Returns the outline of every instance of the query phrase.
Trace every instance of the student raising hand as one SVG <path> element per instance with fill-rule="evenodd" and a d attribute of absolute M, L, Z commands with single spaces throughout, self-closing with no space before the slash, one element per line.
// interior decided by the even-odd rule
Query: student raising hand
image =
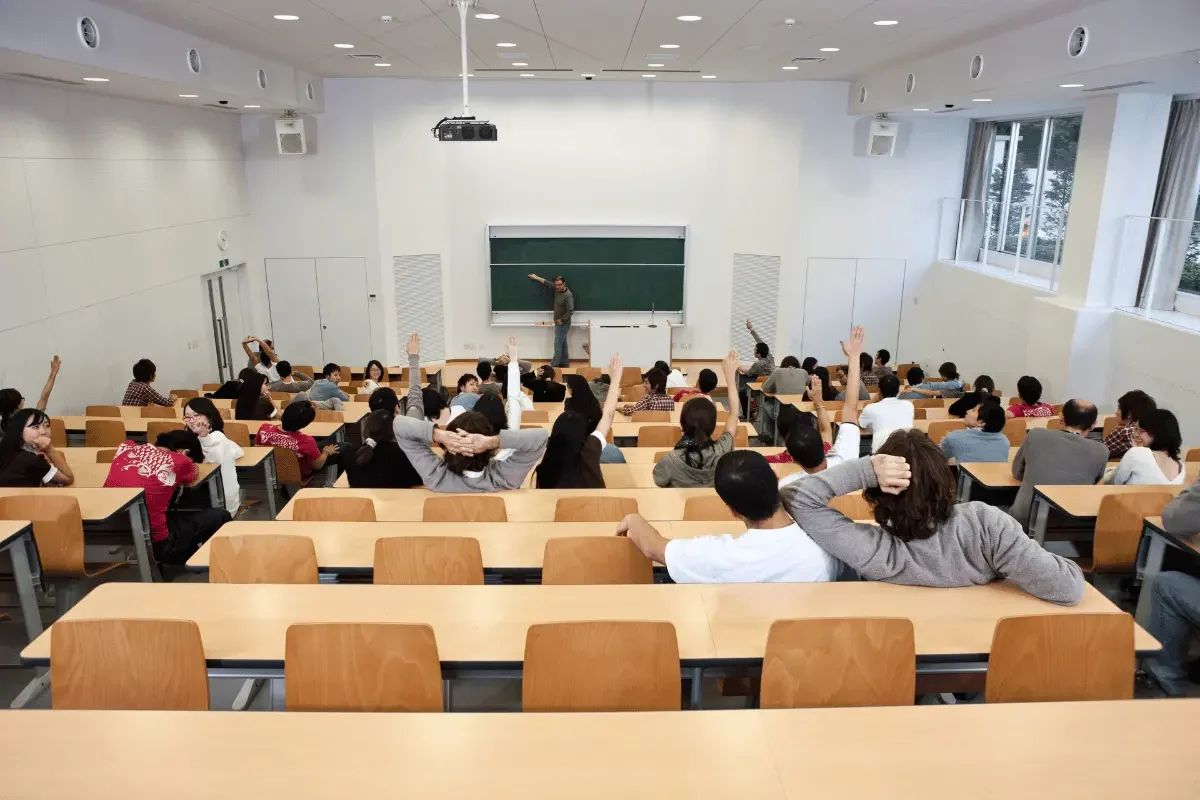
<path fill-rule="evenodd" d="M 410 356 L 419 355 L 420 351 L 420 339 L 419 334 L 413 332 L 408 341 L 406 347 L 406 353 Z"/>
<path fill-rule="evenodd" d="M 849 343 L 844 341 L 840 342 L 841 347 L 844 354 L 851 362 L 855 361 L 863 351 L 865 339 L 865 330 L 862 326 L 857 326 L 852 329 Z"/>

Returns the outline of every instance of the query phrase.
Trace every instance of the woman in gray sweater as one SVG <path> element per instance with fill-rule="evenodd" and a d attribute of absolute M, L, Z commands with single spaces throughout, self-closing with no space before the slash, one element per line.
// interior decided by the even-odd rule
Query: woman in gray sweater
<path fill-rule="evenodd" d="M 1004 578 L 1038 598 L 1062 605 L 1075 605 L 1082 599 L 1084 580 L 1077 564 L 1046 551 L 1025 533 L 1019 523 L 1003 511 L 979 502 L 956 504 L 956 484 L 942 453 L 923 432 L 915 430 L 895 433 L 875 456 L 854 460 L 788 485 L 781 490 L 782 501 L 798 524 L 818 545 L 871 580 L 932 587 L 954 587 L 984 584 Z M 828 504 L 831 498 L 861 490 L 873 509 L 877 525 L 853 522 Z"/>

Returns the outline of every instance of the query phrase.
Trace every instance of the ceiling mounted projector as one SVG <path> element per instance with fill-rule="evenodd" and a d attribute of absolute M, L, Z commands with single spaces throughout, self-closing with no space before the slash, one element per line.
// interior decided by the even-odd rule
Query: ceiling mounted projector
<path fill-rule="evenodd" d="M 478 121 L 475 117 L 470 115 L 468 99 L 468 77 L 470 73 L 468 66 L 468 51 L 466 27 L 467 10 L 477 5 L 478 0 L 450 0 L 450 4 L 458 9 L 460 20 L 460 35 L 462 68 L 463 112 L 462 116 L 452 117 L 444 117 L 432 129 L 434 138 L 440 141 L 469 142 L 496 142 L 498 137 L 498 131 L 496 126 L 487 121 Z"/>

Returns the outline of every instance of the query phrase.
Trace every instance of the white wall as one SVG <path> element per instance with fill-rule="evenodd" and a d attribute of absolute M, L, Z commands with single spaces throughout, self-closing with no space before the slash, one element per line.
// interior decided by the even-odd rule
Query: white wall
<path fill-rule="evenodd" d="M 87 403 L 119 402 L 136 360 L 145 356 L 157 362 L 159 389 L 195 386 L 216 376 L 211 320 L 199 275 L 216 270 L 218 258 L 257 262 L 249 212 L 237 120 L 215 113 L 0 80 L 0 354 L 0 385 L 20 388 L 30 404 L 36 401 L 53 354 L 60 354 L 64 364 L 49 408 L 56 413 L 80 412 Z M 216 233 L 226 228 L 231 246 L 223 254 L 216 248 Z"/>

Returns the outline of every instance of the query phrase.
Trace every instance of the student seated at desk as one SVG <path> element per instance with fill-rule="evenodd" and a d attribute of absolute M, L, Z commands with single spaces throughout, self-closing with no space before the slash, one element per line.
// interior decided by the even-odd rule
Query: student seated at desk
<path fill-rule="evenodd" d="M 380 384 L 387 382 L 387 373 L 380 361 L 371 359 L 364 370 L 364 380 L 361 386 L 363 393 L 370 394 L 380 387 Z"/>
<path fill-rule="evenodd" d="M 909 378 L 910 389 L 909 394 L 914 394 L 923 397 L 934 397 L 957 398 L 961 397 L 963 393 L 963 382 L 960 378 L 956 365 L 952 362 L 943 362 L 939 368 L 939 381 L 929 381 L 913 384 L 911 372 Z"/>
<path fill-rule="evenodd" d="M 422 479 L 395 440 L 392 412 L 377 409 L 363 420 L 361 428 L 363 444 L 355 451 L 347 450 L 340 453 L 340 468 L 346 473 L 349 484 L 352 488 L 391 488 L 396 489 L 422 487 Z"/>
<path fill-rule="evenodd" d="M 877 452 L 894 430 L 910 430 L 916 417 L 913 402 L 897 398 L 900 387 L 900 380 L 893 374 L 880 377 L 879 386 L 881 399 L 864 407 L 859 415 L 861 428 L 872 431 L 872 451 Z"/>
<path fill-rule="evenodd" d="M 13 414 L 23 408 L 25 399 L 19 390 L 12 388 L 0 389 L 0 434 L 4 430 Z M 48 377 L 35 408 L 44 411 L 47 406 L 50 395 L 54 387 L 61 364 L 59 356 L 55 355 L 52 360 Z"/>
<path fill-rule="evenodd" d="M 717 387 L 719 382 L 717 374 L 713 370 L 706 368 L 700 371 L 696 387 L 690 387 L 678 390 L 672 396 L 674 403 L 680 403 L 686 398 L 701 395 L 711 398 L 712 393 Z M 602 401 L 604 397 L 596 396 Z"/>
<path fill-rule="evenodd" d="M 744 382 L 751 382 L 758 378 L 765 378 L 771 375 L 776 369 L 776 365 L 768 344 L 754 330 L 751 319 L 747 319 L 746 326 L 755 341 L 754 355 L 755 359 L 751 366 L 741 371 Z"/>
<path fill-rule="evenodd" d="M 1023 376 L 1017 382 L 1017 391 L 1021 402 L 1010 406 L 1007 410 L 1007 415 L 1011 418 L 1036 417 L 1050 417 L 1054 415 L 1053 406 L 1041 402 L 1043 388 L 1039 380 L 1032 376 Z"/>
<path fill-rule="evenodd" d="M 225 508 L 182 509 L 173 506 L 177 497 L 196 477 L 196 464 L 203 460 L 202 447 L 196 434 L 189 430 L 175 430 L 160 434 L 154 444 L 137 444 L 129 440 L 119 446 L 105 482 L 104 487 L 133 487 L 142 488 L 150 522 L 152 545 L 155 558 L 160 563 L 183 564 L 224 524 L 232 518 Z"/>
<path fill-rule="evenodd" d="M 838 392 L 832 385 L 831 376 L 827 368 L 823 366 L 818 366 L 814 368 L 813 374 L 819 381 L 819 389 L 814 386 L 811 382 L 805 393 L 807 402 L 814 402 L 819 399 L 825 402 L 835 401 L 838 396 Z"/>
<path fill-rule="evenodd" d="M 815 371 L 819 363 L 817 358 L 809 356 L 804 359 L 801 364 L 801 368 L 811 376 Z"/>
<path fill-rule="evenodd" d="M 948 407 L 948 416 L 963 419 L 968 412 L 984 402 L 990 401 L 1001 402 L 994 394 L 995 386 L 993 379 L 986 375 L 979 375 L 976 380 L 974 387 L 970 392 L 966 392 Z"/>
<path fill-rule="evenodd" d="M 1128 450 L 1138 446 L 1139 422 L 1141 415 L 1157 408 L 1156 401 L 1142 390 L 1133 390 L 1122 395 L 1117 402 L 1117 413 L 1119 424 L 1103 441 L 1109 452 L 1109 460 L 1120 460 Z"/>
<path fill-rule="evenodd" d="M 273 348 L 273 342 L 269 340 L 264 340 L 254 336 L 248 336 L 242 343 L 243 349 L 248 358 L 248 366 L 266 377 L 268 382 L 274 382 L 281 379 L 276 366 L 279 359 Z M 259 347 L 257 354 L 250 347 L 250 342 L 257 342 Z"/>
<path fill-rule="evenodd" d="M 679 421 L 683 436 L 672 451 L 668 452 L 653 468 L 653 478 L 658 487 L 708 487 L 713 485 L 716 464 L 720 457 L 733 450 L 739 414 L 739 399 L 736 391 L 729 395 L 730 407 L 723 433 L 716 441 L 711 438 L 716 428 L 717 412 L 713 401 L 703 397 L 694 397 L 685 402 Z M 736 378 L 737 351 L 730 351 L 723 365 L 728 384 L 732 385 Z"/>
<path fill-rule="evenodd" d="M 1188 691 L 1188 671 L 1187 662 L 1191 640 L 1200 625 L 1200 579 L 1193 575 L 1175 571 L 1161 572 L 1154 581 L 1151 590 L 1148 630 L 1163 646 L 1159 653 L 1143 662 L 1146 674 L 1170 697 L 1184 697 Z M 1162 511 L 1162 526 L 1167 532 L 1178 535 L 1200 535 L 1200 482 L 1185 490 Z"/>
<path fill-rule="evenodd" d="M 1107 472 L 1104 479 L 1105 484 L 1126 485 L 1182 485 L 1185 481 L 1186 474 L 1183 462 L 1180 457 L 1182 438 L 1177 420 L 1173 413 L 1165 409 L 1155 409 L 1142 412 L 1138 423 L 1140 446 L 1133 447 L 1126 451 L 1118 465 Z"/>
<path fill-rule="evenodd" d="M 478 390 L 481 395 L 486 395 L 490 394 L 498 396 L 501 394 L 501 385 L 495 378 L 495 371 L 491 363 L 486 361 L 479 361 L 476 371 L 479 379 Z"/>
<path fill-rule="evenodd" d="M 536 470 L 536 488 L 606 488 L 600 465 L 617 404 L 617 393 L 610 393 L 598 422 L 593 424 L 586 414 L 568 409 L 557 417 L 552 427 L 543 458 Z M 609 374 L 621 374 L 622 365 L 619 354 L 613 354 L 610 364 Z M 580 400 L 596 402 L 589 391 Z"/>
<path fill-rule="evenodd" d="M 981 462 L 1007 462 L 1010 449 L 1009 439 L 1002 433 L 1008 419 L 997 398 L 991 397 L 967 411 L 964 417 L 965 429 L 951 431 L 941 442 L 941 448 L 947 459 L 956 459 L 959 464 Z"/>
<path fill-rule="evenodd" d="M 156 377 L 156 365 L 148 359 L 140 359 L 133 367 L 133 379 L 128 385 L 121 404 L 125 406 L 136 406 L 141 407 L 153 405 L 164 406 L 172 406 L 177 398 L 173 394 L 165 397 L 155 391 L 151 385 Z"/>
<path fill-rule="evenodd" d="M 564 402 L 565 411 L 577 413 L 587 420 L 589 434 L 597 429 L 604 415 L 604 410 L 591 391 L 589 382 L 580 375 L 568 375 L 564 377 L 571 394 Z M 600 456 L 600 463 L 625 464 L 626 460 L 621 450 L 614 444 L 608 443 L 606 428 L 604 444 Z M 613 408 L 617 401 L 617 393 L 611 393 Z M 605 401 L 607 407 L 608 397 Z"/>
<path fill-rule="evenodd" d="M 278 411 L 270 397 L 270 388 L 265 376 L 256 372 L 252 374 L 245 374 L 234 408 L 234 420 L 270 420 L 276 418 Z"/>
<path fill-rule="evenodd" d="M 282 447 L 297 453 L 302 477 L 307 478 L 315 471 L 322 469 L 330 456 L 337 456 L 340 446 L 334 442 L 319 449 L 314 438 L 301 431 L 315 420 L 316 411 L 312 403 L 295 399 L 284 409 L 279 426 L 265 424 L 259 427 L 255 440 L 255 446 Z"/>
<path fill-rule="evenodd" d="M 73 473 L 64 455 L 51 442 L 50 417 L 38 409 L 20 409 L 11 415 L 0 440 L 0 487 L 35 487 L 51 485 L 69 485 L 73 483 Z"/>
<path fill-rule="evenodd" d="M 770 376 L 764 381 L 762 389 L 764 393 L 775 395 L 779 394 L 790 395 L 802 394 L 808 387 L 810 374 L 802 368 L 798 359 L 794 356 L 787 356 L 780 363 L 779 367 L 771 372 Z"/>
<path fill-rule="evenodd" d="M 643 387 L 646 394 L 634 404 L 627 404 L 621 409 L 621 413 L 627 416 L 637 411 L 650 410 L 673 411 L 675 406 L 673 399 L 666 392 L 666 376 L 662 371 L 652 367 L 648 372 L 643 375 Z"/>
<path fill-rule="evenodd" d="M 600 403 L 605 401 L 611 388 L 611 377 L 607 374 L 602 374 L 596 379 L 588 383 L 589 388 L 596 400 Z"/>
<path fill-rule="evenodd" d="M 1013 460 L 1012 476 L 1023 481 L 1009 513 L 1023 524 L 1028 522 L 1035 485 L 1094 485 L 1104 475 L 1108 458 L 1108 450 L 1101 442 L 1087 438 L 1096 422 L 1097 412 L 1096 406 L 1085 401 L 1073 399 L 1064 404 L 1061 417 L 1065 430 L 1052 430 L 1048 428 L 1034 428 L 1029 430 L 1025 439 Z"/>
<path fill-rule="evenodd" d="M 460 408 L 465 411 L 473 409 L 481 396 L 479 392 L 479 379 L 475 374 L 467 373 L 459 377 L 457 384 L 457 394 L 449 401 L 452 415 L 456 413 L 453 409 Z"/>
<path fill-rule="evenodd" d="M 241 505 L 240 490 L 236 469 L 236 461 L 244 456 L 244 451 L 238 444 L 228 439 L 223 432 L 224 419 L 209 398 L 192 398 L 186 403 L 183 413 L 183 421 L 186 428 L 196 434 L 202 449 L 204 463 L 219 464 L 227 511 L 232 515 L 236 515 Z"/>
<path fill-rule="evenodd" d="M 946 587 L 981 585 L 1005 578 L 1038 598 L 1063 605 L 1079 603 L 1085 587 L 1082 573 L 1075 563 L 1046 551 L 1024 532 L 1019 524 L 1000 509 L 978 502 L 956 504 L 956 483 L 940 449 L 922 431 L 895 431 L 876 455 L 848 462 L 782 488 L 782 503 L 803 530 L 822 548 L 868 579 L 915 586 Z M 835 497 L 861 490 L 874 511 L 876 525 L 855 522 L 827 504 Z"/>
<path fill-rule="evenodd" d="M 371 412 L 382 410 L 386 411 L 393 416 L 398 415 L 403 413 L 399 399 L 394 390 L 389 387 L 382 387 L 371 394 L 368 401 L 369 408 Z"/>
<path fill-rule="evenodd" d="M 244 368 L 239 373 L 237 377 L 229 381 L 224 382 L 217 391 L 205 393 L 205 397 L 212 399 L 221 399 L 236 400 L 240 393 L 243 383 L 248 376 L 257 372 L 251 368 Z"/>
<path fill-rule="evenodd" d="M 308 393 L 310 399 L 315 402 L 319 402 L 336 398 L 344 403 L 350 401 L 350 397 L 337 386 L 341 379 L 340 368 L 337 364 L 331 362 L 323 367 L 323 376 L 315 381 Z"/>
<path fill-rule="evenodd" d="M 900 399 L 904 400 L 927 399 L 926 395 L 913 391 L 913 387 L 924 382 L 925 376 L 922 368 L 918 365 L 915 365 L 909 369 L 906 377 L 906 381 L 908 385 L 904 387 L 904 391 L 898 395 Z"/>
<path fill-rule="evenodd" d="M 860 452 L 861 432 L 857 424 L 858 415 L 855 403 L 848 403 L 843 410 L 843 422 L 839 424 L 835 434 L 823 402 L 813 404 L 816 414 L 817 428 L 804 424 L 793 424 L 786 439 L 786 451 L 791 462 L 799 464 L 803 471 L 786 476 L 779 480 L 780 487 L 850 460 L 858 459 Z M 819 379 L 813 375 L 814 383 Z"/>
<path fill-rule="evenodd" d="M 618 526 L 618 535 L 627 536 L 647 558 L 666 565 L 670 577 L 677 583 L 827 582 L 836 580 L 841 566 L 838 560 L 817 545 L 781 506 L 773 471 L 762 455 L 751 450 L 737 450 L 724 455 L 717 461 L 714 483 L 718 495 L 737 519 L 747 525 L 744 533 L 667 540 L 639 514 L 628 515 Z"/>
<path fill-rule="evenodd" d="M 275 366 L 279 379 L 269 384 L 269 390 L 273 392 L 300 393 L 307 392 L 312 388 L 314 381 L 312 377 L 299 372 L 294 371 L 289 361 L 281 359 Z"/>
<path fill-rule="evenodd" d="M 687 379 L 679 369 L 673 369 L 666 361 L 658 360 L 654 366 L 659 369 L 667 375 L 666 382 L 666 386 L 668 390 L 685 388 L 688 386 Z"/>
<path fill-rule="evenodd" d="M 536 376 L 532 373 L 522 378 L 519 383 L 533 392 L 532 403 L 545 402 L 554 403 L 563 402 L 566 396 L 566 385 L 555 381 L 556 373 L 554 367 L 548 365 L 544 365 L 538 369 Z M 506 387 L 510 392 L 513 387 Z"/>
<path fill-rule="evenodd" d="M 859 386 L 858 394 L 858 400 L 865 402 L 870 400 L 870 394 L 866 378 L 869 374 L 870 366 L 872 362 L 871 356 L 866 353 L 861 353 L 858 361 L 860 378 L 856 382 L 851 380 L 848 374 L 845 377 L 843 384 L 844 388 L 856 384 Z M 846 400 L 846 388 L 836 394 L 835 400 Z"/>
<path fill-rule="evenodd" d="M 885 375 L 894 374 L 894 371 L 890 365 L 891 355 L 889 351 L 885 349 L 881 349 L 877 351 L 874 361 L 874 366 L 871 370 L 873 380 L 869 381 L 868 385 L 877 384 L 879 380 Z"/>

